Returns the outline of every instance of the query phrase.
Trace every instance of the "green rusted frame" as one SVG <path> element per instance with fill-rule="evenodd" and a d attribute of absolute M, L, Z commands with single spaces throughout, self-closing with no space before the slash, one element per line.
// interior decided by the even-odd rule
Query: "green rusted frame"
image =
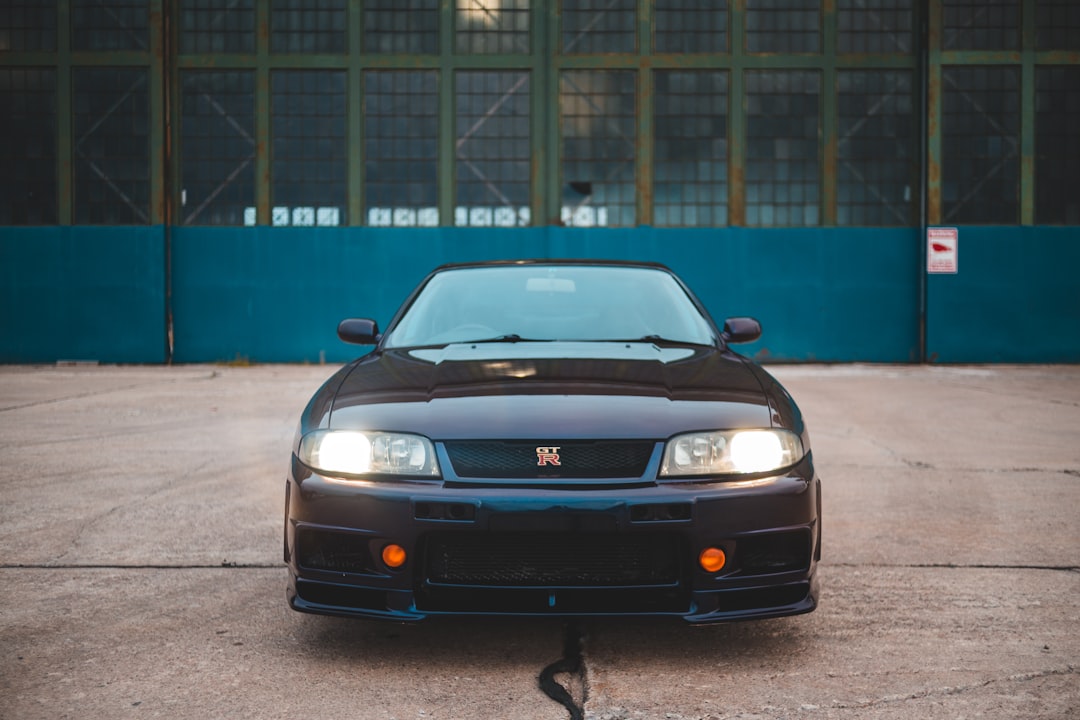
<path fill-rule="evenodd" d="M 845 69 L 918 69 L 917 54 L 837 54 L 837 0 L 822 0 L 822 52 L 809 54 L 752 54 L 745 51 L 746 0 L 729 0 L 727 52 L 684 55 L 652 52 L 653 1 L 637 0 L 638 51 L 630 54 L 561 55 L 559 2 L 533 0 L 529 54 L 461 55 L 454 53 L 455 2 L 439 2 L 439 53 L 431 55 L 366 53 L 363 47 L 363 0 L 348 0 L 347 52 L 338 54 L 271 54 L 269 2 L 256 2 L 256 52 L 247 54 L 165 55 L 165 44 L 177 48 L 178 1 L 149 0 L 151 46 L 147 52 L 70 52 L 72 1 L 58 0 L 58 52 L 0 53 L 0 66 L 43 66 L 57 69 L 57 161 L 59 225 L 72 224 L 71 69 L 80 66 L 141 66 L 149 69 L 151 102 L 151 222 L 158 225 L 167 219 L 166 187 L 179 188 L 180 126 L 178 75 L 188 69 L 251 69 L 256 75 L 256 216 L 259 224 L 270 223 L 270 73 L 275 68 L 336 69 L 347 71 L 348 181 L 348 224 L 362 226 L 364 169 L 362 72 L 368 69 L 434 69 L 440 72 L 439 95 L 440 131 L 438 173 L 438 202 L 442 224 L 452 224 L 455 199 L 454 71 L 462 69 L 521 69 L 530 72 L 532 217 L 534 225 L 558 224 L 561 200 L 561 138 L 559 124 L 559 74 L 568 69 L 629 70 L 637 73 L 636 166 L 637 222 L 649 225 L 653 219 L 653 73 L 670 69 L 720 69 L 729 73 L 728 212 L 730 225 L 745 225 L 745 199 L 742 181 L 745 167 L 745 72 L 757 69 L 820 71 L 823 83 L 819 154 L 822 185 L 822 225 L 835 225 L 837 215 L 838 117 L 835 99 L 837 73 Z M 926 157 L 918 159 L 927 185 L 927 222 L 937 224 L 942 220 L 942 67 L 950 65 L 1014 65 L 1021 69 L 1020 223 L 1027 226 L 1035 222 L 1035 71 L 1041 65 L 1080 65 L 1080 51 L 1036 51 L 1035 0 L 1021 0 L 1021 50 L 1002 51 L 941 51 L 943 0 L 916 0 L 916 6 L 928 10 L 927 124 Z M 165 118 L 167 87 L 171 117 Z M 167 12 L 171 38 L 164 38 Z"/>

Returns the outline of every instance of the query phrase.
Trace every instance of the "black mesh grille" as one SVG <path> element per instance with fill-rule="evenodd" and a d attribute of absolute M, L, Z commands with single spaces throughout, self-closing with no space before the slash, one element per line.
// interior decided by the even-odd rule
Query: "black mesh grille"
<path fill-rule="evenodd" d="M 427 576 L 431 583 L 483 586 L 542 587 L 562 586 L 567 587 L 668 586 L 679 583 L 680 569 L 678 543 L 673 536 L 658 534 L 577 534 L 543 533 L 469 534 L 437 534 L 429 538 L 427 552 Z"/>
<path fill-rule="evenodd" d="M 638 478 L 643 474 L 656 444 L 650 441 L 601 441 L 585 442 L 577 441 L 561 443 L 556 441 L 462 441 L 445 443 L 445 447 L 456 472 L 460 477 L 485 478 Z M 558 466 L 549 457 L 542 465 L 541 448 L 557 456 Z"/>

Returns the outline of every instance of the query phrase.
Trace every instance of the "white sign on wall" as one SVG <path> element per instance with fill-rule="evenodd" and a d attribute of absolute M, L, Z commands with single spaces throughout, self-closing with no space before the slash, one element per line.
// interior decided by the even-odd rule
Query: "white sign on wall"
<path fill-rule="evenodd" d="M 933 274 L 958 274 L 958 228 L 935 228 L 927 228 L 927 272 Z"/>

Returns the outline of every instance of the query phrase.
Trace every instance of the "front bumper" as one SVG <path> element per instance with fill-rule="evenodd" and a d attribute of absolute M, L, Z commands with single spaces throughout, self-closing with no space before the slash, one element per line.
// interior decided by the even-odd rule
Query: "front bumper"
<path fill-rule="evenodd" d="M 446 487 L 441 483 L 344 483 L 314 474 L 294 457 L 286 493 L 285 558 L 290 570 L 288 601 L 296 611 L 410 621 L 441 615 L 579 616 L 662 615 L 702 623 L 792 615 L 815 610 L 818 595 L 817 562 L 820 557 L 820 484 L 809 456 L 782 476 L 729 483 L 675 483 L 628 487 Z M 721 571 L 709 574 L 697 564 L 698 554 L 706 547 L 720 547 L 729 559 Z M 407 560 L 401 568 L 390 568 L 381 560 L 382 549 L 391 542 L 405 549 Z"/>

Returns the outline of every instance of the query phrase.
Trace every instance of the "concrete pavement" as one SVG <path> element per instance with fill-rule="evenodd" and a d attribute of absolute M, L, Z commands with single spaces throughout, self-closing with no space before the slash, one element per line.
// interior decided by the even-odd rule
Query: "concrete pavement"
<path fill-rule="evenodd" d="M 475 620 L 406 626 L 305 616 L 285 608 L 281 539 L 284 474 L 295 423 L 307 398 L 335 368 L 326 366 L 260 366 L 0 367 L 0 718 L 565 718 L 569 714 L 536 687 L 540 670 L 563 655 L 569 629 L 558 621 Z M 1080 715 L 1080 632 L 1080 377 L 1080 367 L 771 366 L 799 402 L 811 427 L 816 462 L 824 481 L 823 606 L 809 616 L 701 629 L 644 620 L 585 621 L 571 626 L 584 658 L 581 678 L 563 678 L 589 718 L 608 720 L 647 718 L 1063 718 Z"/>

